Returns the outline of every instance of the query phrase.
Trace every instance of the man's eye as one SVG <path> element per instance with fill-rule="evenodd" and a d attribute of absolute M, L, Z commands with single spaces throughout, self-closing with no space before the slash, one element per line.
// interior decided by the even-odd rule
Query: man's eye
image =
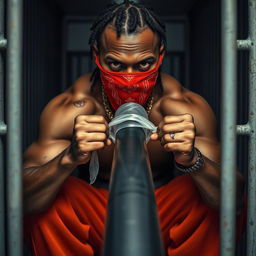
<path fill-rule="evenodd" d="M 109 64 L 110 68 L 115 71 L 121 69 L 121 67 L 122 67 L 120 63 L 116 62 L 112 62 L 110 63 Z"/>
<path fill-rule="evenodd" d="M 147 62 L 141 62 L 139 65 L 139 69 L 144 71 L 149 69 L 151 65 L 151 63 Z"/>

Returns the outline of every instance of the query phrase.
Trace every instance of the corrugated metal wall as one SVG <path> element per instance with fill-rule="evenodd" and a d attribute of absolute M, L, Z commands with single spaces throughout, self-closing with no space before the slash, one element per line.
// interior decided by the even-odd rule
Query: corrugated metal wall
<path fill-rule="evenodd" d="M 61 27 L 61 14 L 53 1 L 41 0 L 24 0 L 24 34 L 23 79 L 23 111 L 24 115 L 23 124 L 23 150 L 37 137 L 37 126 L 40 113 L 47 102 L 61 91 Z"/>

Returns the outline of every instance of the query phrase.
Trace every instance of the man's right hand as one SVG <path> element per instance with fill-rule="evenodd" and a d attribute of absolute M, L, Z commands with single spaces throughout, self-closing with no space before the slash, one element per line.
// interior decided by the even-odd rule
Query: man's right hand
<path fill-rule="evenodd" d="M 108 124 L 104 117 L 99 115 L 80 115 L 75 118 L 72 139 L 70 147 L 69 146 L 68 157 L 72 164 L 78 165 L 86 163 L 90 160 L 91 152 L 105 147 L 111 145 L 111 141 L 108 137 Z"/>

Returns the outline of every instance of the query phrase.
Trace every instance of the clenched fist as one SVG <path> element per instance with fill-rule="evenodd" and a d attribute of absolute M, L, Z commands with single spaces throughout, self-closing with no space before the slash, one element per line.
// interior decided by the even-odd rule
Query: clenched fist
<path fill-rule="evenodd" d="M 180 164 L 187 166 L 191 165 L 195 160 L 194 152 L 195 130 L 195 126 L 193 116 L 189 114 L 182 114 L 184 115 L 170 116 L 165 116 L 159 125 L 157 133 L 152 134 L 151 137 L 152 140 L 160 140 L 161 144 L 167 152 L 173 152 L 175 161 Z"/>
<path fill-rule="evenodd" d="M 108 124 L 104 117 L 99 115 L 78 115 L 75 119 L 73 131 L 73 135 L 71 143 L 69 152 L 71 156 L 72 160 L 78 164 L 82 164 L 88 162 L 91 156 L 91 152 L 100 149 L 104 148 L 106 146 L 111 145 L 111 140 L 107 138 L 108 128 Z"/>

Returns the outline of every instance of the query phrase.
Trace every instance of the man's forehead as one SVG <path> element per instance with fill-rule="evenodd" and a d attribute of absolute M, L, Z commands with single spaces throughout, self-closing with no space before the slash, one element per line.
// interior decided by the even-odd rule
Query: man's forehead
<path fill-rule="evenodd" d="M 116 32 L 111 26 L 107 26 L 103 32 L 102 34 L 100 46 L 104 52 L 113 51 L 150 51 L 154 52 L 155 51 L 159 48 L 159 44 L 158 42 L 159 40 L 157 34 L 147 27 L 146 27 L 137 33 L 129 34 L 123 34 L 122 33 L 120 37 L 117 37 L 117 33 Z"/>

